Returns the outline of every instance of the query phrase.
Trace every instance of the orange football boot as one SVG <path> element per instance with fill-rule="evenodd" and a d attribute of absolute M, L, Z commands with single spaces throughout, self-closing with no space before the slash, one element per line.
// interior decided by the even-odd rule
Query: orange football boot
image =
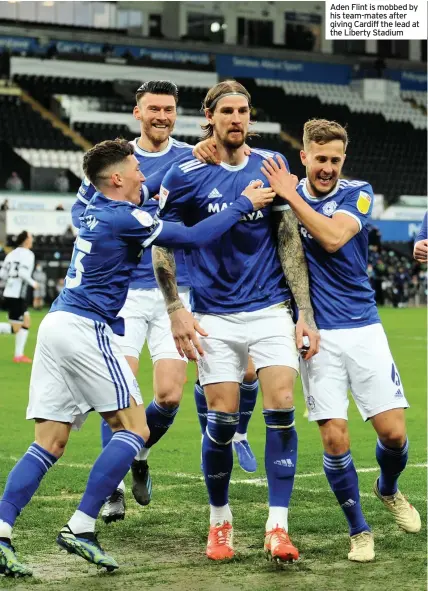
<path fill-rule="evenodd" d="M 267 556 L 267 558 L 278 562 L 290 562 L 298 560 L 299 556 L 299 553 L 296 547 L 292 543 L 287 532 L 286 532 L 284 528 L 277 527 L 265 533 L 264 550 Z"/>
<path fill-rule="evenodd" d="M 32 359 L 25 356 L 26 355 L 22 355 L 20 356 L 16 356 L 13 358 L 13 362 L 16 363 L 25 363 L 30 364 L 32 363 Z"/>
<path fill-rule="evenodd" d="M 234 554 L 233 543 L 233 527 L 229 522 L 225 521 L 224 523 L 216 526 L 210 526 L 210 527 L 206 552 L 207 557 L 214 561 L 223 560 L 233 558 Z"/>

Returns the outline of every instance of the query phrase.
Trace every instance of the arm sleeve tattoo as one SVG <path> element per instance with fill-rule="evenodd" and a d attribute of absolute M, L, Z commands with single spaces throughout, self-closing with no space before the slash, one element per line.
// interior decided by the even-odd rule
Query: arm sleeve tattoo
<path fill-rule="evenodd" d="M 165 300 L 168 314 L 170 314 L 179 309 L 184 307 L 179 297 L 176 278 L 176 265 L 173 250 L 163 247 L 154 247 L 152 249 L 152 258 L 154 271 L 157 282 Z"/>
<path fill-rule="evenodd" d="M 305 320 L 310 328 L 316 329 L 310 297 L 309 286 L 308 270 L 299 231 L 298 220 L 291 209 L 274 214 L 277 228 L 278 252 L 282 268 L 297 305 L 300 311 L 304 312 Z"/>

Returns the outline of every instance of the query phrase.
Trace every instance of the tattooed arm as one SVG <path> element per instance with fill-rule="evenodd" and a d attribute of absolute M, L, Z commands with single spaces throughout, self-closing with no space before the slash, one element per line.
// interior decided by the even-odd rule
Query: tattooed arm
<path fill-rule="evenodd" d="M 173 250 L 163 247 L 152 246 L 152 258 L 155 276 L 158 284 L 162 292 L 171 324 L 171 329 L 176 346 L 179 353 L 182 357 L 186 356 L 188 359 L 197 360 L 195 350 L 202 356 L 203 350 L 197 335 L 197 333 L 207 337 L 207 333 L 202 329 L 197 321 L 190 312 L 186 310 L 179 296 L 176 278 L 176 270 L 175 259 Z"/>
<path fill-rule="evenodd" d="M 152 246 L 152 258 L 154 271 L 157 282 L 162 293 L 166 304 L 168 315 L 184 307 L 178 295 L 178 289 L 176 279 L 176 266 L 175 262 L 174 251 L 165 247 L 160 247 Z"/>
<path fill-rule="evenodd" d="M 307 266 L 299 231 L 297 218 L 291 209 L 274 213 L 277 225 L 278 251 L 281 264 L 296 303 L 300 311 L 305 311 L 305 320 L 311 328 L 316 329 L 309 292 L 309 282 Z"/>
<path fill-rule="evenodd" d="M 318 351 L 318 344 L 319 338 L 310 299 L 308 271 L 298 226 L 298 221 L 292 209 L 273 213 L 277 228 L 278 246 L 278 252 L 282 268 L 294 298 L 299 309 L 299 318 L 296 328 L 296 337 L 298 349 L 302 347 L 304 334 L 310 338 L 310 347 L 305 358 L 308 359 Z"/>

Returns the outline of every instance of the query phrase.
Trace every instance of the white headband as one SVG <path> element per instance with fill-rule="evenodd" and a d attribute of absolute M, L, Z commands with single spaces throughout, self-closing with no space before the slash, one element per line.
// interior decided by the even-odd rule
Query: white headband
<path fill-rule="evenodd" d="M 246 99 L 249 104 L 249 102 L 248 97 L 244 94 L 242 92 L 232 91 L 234 92 L 230 92 L 223 94 L 222 94 L 216 98 L 212 101 L 209 107 L 205 107 L 209 110 L 211 110 L 214 108 L 218 101 L 225 97 L 230 96 L 241 96 Z"/>

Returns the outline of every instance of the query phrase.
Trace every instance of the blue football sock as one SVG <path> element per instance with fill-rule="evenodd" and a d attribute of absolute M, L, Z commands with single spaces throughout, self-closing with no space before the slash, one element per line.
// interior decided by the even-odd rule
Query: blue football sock
<path fill-rule="evenodd" d="M 214 506 L 225 506 L 228 502 L 228 491 L 230 478 L 233 466 L 232 440 L 236 430 L 239 418 L 239 413 L 229 413 L 214 411 L 208 411 L 207 426 L 203 439 L 202 447 L 203 469 L 206 484 L 209 496 L 210 504 Z"/>
<path fill-rule="evenodd" d="M 47 471 L 52 467 L 58 459 L 34 442 L 28 449 L 26 453 L 15 466 L 10 473 L 7 480 L 3 496 L 0 502 L 0 519 L 13 526 L 18 516 L 34 495 Z"/>
<path fill-rule="evenodd" d="M 204 434 L 206 429 L 207 423 L 207 414 L 208 410 L 207 407 L 207 403 L 203 388 L 197 380 L 194 387 L 194 398 L 195 400 L 199 423 L 200 423 L 201 433 Z"/>
<path fill-rule="evenodd" d="M 240 387 L 240 394 L 239 421 L 236 433 L 243 434 L 247 433 L 248 425 L 252 415 L 257 400 L 258 386 L 259 384 L 257 379 L 253 382 L 243 382 Z"/>
<path fill-rule="evenodd" d="M 349 450 L 343 454 L 335 456 L 324 452 L 323 464 L 325 473 L 330 486 L 338 501 L 343 511 L 348 522 L 350 535 L 352 536 L 365 531 L 371 531 L 365 519 L 361 508 L 358 481 L 358 476 Z"/>
<path fill-rule="evenodd" d="M 144 445 L 144 440 L 138 435 L 132 432 L 125 430 L 121 430 L 114 433 L 110 442 L 102 451 L 95 463 L 90 473 L 85 492 L 79 505 L 78 509 L 87 515 L 96 519 L 101 508 L 105 501 L 116 489 L 118 485 L 130 469 L 132 461 Z"/>
<path fill-rule="evenodd" d="M 105 448 L 106 446 L 110 441 L 113 435 L 113 432 L 108 423 L 103 419 L 101 419 L 101 436 L 102 448 Z"/>
<path fill-rule="evenodd" d="M 266 427 L 265 466 L 268 484 L 269 494 L 269 506 L 276 507 L 288 507 L 291 497 L 296 469 L 298 440 L 296 431 L 294 427 L 294 408 L 277 410 L 269 409 L 263 411 Z"/>
<path fill-rule="evenodd" d="M 408 459 L 408 441 L 406 437 L 406 443 L 400 448 L 391 448 L 382 443 L 378 438 L 376 448 L 376 459 L 381 469 L 381 473 L 378 481 L 378 485 L 381 495 L 388 496 L 395 494 L 398 487 L 397 482 L 401 472 L 405 469 Z"/>
<path fill-rule="evenodd" d="M 179 406 L 169 408 L 160 406 L 154 399 L 146 409 L 146 419 L 150 432 L 150 436 L 145 446 L 148 450 L 150 448 L 162 438 L 172 424 L 179 409 Z"/>

